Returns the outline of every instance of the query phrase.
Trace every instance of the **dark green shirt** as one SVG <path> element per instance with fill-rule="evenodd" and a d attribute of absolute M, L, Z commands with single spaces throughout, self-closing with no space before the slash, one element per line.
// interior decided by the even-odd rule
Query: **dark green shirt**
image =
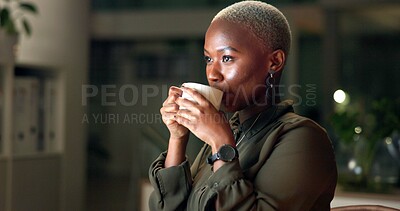
<path fill-rule="evenodd" d="M 149 201 L 150 210 L 242 210 L 330 210 L 330 203 L 333 198 L 337 179 L 337 170 L 332 146 L 325 130 L 312 120 L 295 114 L 290 101 L 285 101 L 277 105 L 269 108 L 262 112 L 255 124 L 251 127 L 257 115 L 245 121 L 241 126 L 242 131 L 247 131 L 246 135 L 237 148 L 239 152 L 239 159 L 225 164 L 214 173 L 211 166 L 206 163 L 206 159 L 211 153 L 211 148 L 205 144 L 192 165 L 187 161 L 176 167 L 164 168 L 166 152 L 162 153 L 151 166 L 149 172 L 150 181 L 154 188 Z"/>

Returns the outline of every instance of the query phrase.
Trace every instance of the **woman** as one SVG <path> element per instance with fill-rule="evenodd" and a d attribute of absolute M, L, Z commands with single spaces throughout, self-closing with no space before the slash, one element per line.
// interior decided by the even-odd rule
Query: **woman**
<path fill-rule="evenodd" d="M 236 112 L 228 124 L 223 113 L 218 111 L 201 95 L 193 89 L 173 87 L 169 89 L 169 95 L 160 111 L 170 134 L 168 150 L 160 155 L 152 165 L 149 172 L 150 180 L 155 189 L 150 198 L 149 204 L 151 210 L 329 210 L 335 189 L 337 176 L 335 160 L 330 141 L 324 129 L 311 120 L 295 114 L 290 101 L 279 102 L 277 86 L 289 52 L 291 37 L 289 26 L 285 17 L 279 10 L 268 4 L 256 1 L 244 1 L 232 5 L 219 12 L 212 21 L 205 35 L 204 51 L 207 77 L 210 86 L 220 89 L 224 92 L 222 104 L 226 112 Z M 193 164 L 189 164 L 185 156 L 190 131 L 205 143 Z M 196 102 L 189 101 L 181 97 L 183 90 L 192 96 Z M 183 105 L 186 109 L 178 109 Z"/>

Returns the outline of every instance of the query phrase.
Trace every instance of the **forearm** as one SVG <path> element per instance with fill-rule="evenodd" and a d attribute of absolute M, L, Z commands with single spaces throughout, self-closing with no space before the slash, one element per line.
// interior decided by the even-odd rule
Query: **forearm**
<path fill-rule="evenodd" d="M 198 210 L 251 210 L 256 201 L 256 193 L 251 182 L 244 178 L 239 162 L 236 160 L 232 162 L 228 162 L 217 171 L 209 176 L 208 180 L 200 186 L 196 186 L 197 193 L 190 197 L 189 206 L 198 208 Z"/>
<path fill-rule="evenodd" d="M 179 165 L 186 160 L 186 148 L 188 141 L 189 135 L 179 138 L 170 137 L 169 142 L 167 154 L 164 166 L 166 168 Z"/>
<path fill-rule="evenodd" d="M 229 133 L 224 134 L 222 133 L 224 132 L 218 133 L 222 135 L 211 142 L 211 150 L 212 154 L 214 154 L 218 152 L 220 148 L 224 145 L 230 145 L 234 147 L 236 147 L 235 141 L 231 132 L 229 130 Z M 215 172 L 221 167 L 226 164 L 226 162 L 222 160 L 216 160 L 213 164 L 213 171 Z"/>

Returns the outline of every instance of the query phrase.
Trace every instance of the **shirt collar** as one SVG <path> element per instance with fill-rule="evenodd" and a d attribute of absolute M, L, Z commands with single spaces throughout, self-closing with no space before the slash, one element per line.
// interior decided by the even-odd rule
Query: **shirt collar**
<path fill-rule="evenodd" d="M 233 130 L 237 127 L 239 131 L 247 133 L 246 135 L 246 139 L 250 138 L 257 133 L 266 126 L 273 122 L 277 119 L 284 114 L 288 112 L 294 112 L 293 105 L 293 101 L 287 100 L 281 102 L 278 104 L 268 107 L 261 111 L 246 119 L 243 123 L 239 124 L 238 112 L 235 113 L 230 120 L 231 126 Z"/>

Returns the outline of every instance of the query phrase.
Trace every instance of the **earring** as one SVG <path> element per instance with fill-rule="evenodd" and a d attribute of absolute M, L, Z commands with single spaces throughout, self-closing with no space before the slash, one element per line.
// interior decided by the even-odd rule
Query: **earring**
<path fill-rule="evenodd" d="M 269 73 L 269 77 L 266 78 L 266 88 L 267 86 L 266 93 L 267 99 L 272 101 L 273 99 L 274 101 L 275 91 L 274 86 L 275 82 L 275 78 L 274 77 L 275 71 L 271 69 L 267 72 Z"/>
<path fill-rule="evenodd" d="M 274 70 L 269 70 L 268 73 L 269 73 L 269 77 L 267 77 L 266 82 L 267 88 L 273 88 L 275 82 L 275 78 L 273 77 L 275 72 Z"/>

